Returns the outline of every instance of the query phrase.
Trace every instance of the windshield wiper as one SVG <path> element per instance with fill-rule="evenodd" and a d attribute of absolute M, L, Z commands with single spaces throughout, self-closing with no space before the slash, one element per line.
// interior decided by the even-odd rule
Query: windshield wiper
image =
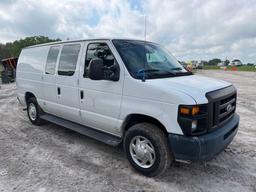
<path fill-rule="evenodd" d="M 179 73 L 190 75 L 194 74 L 192 72 L 185 69 L 185 73 L 184 71 L 182 72 L 176 72 Z M 177 68 L 171 68 L 171 70 L 175 71 L 178 70 L 176 71 L 180 71 L 184 70 L 180 67 L 175 67 Z"/>
<path fill-rule="evenodd" d="M 162 72 L 160 73 L 167 74 L 176 75 L 176 73 L 172 71 L 168 71 L 156 69 L 141 69 L 136 72 L 137 77 L 141 78 L 143 82 L 144 80 L 145 82 L 146 77 L 146 73 L 157 72 L 157 73 Z"/>
<path fill-rule="evenodd" d="M 161 70 L 158 69 L 141 69 L 136 72 L 138 74 L 152 72 L 156 72 Z"/>
<path fill-rule="evenodd" d="M 171 68 L 171 71 L 179 71 L 175 73 L 178 74 L 178 73 L 181 74 L 179 73 L 185 74 L 189 74 L 187 75 L 192 74 L 193 74 L 193 73 L 185 69 L 185 72 L 181 70 L 184 70 L 180 67 L 175 67 L 177 68 Z M 182 71 L 182 72 L 181 73 L 181 71 Z"/>
<path fill-rule="evenodd" d="M 161 70 L 155 69 L 140 69 L 136 72 L 136 76 L 142 79 L 142 81 L 145 81 L 146 77 L 145 78 L 146 75 L 144 74 L 152 72 L 157 72 Z"/>
<path fill-rule="evenodd" d="M 174 68 L 169 69 L 172 70 L 177 70 L 181 71 L 183 69 L 180 67 L 176 67 Z"/>

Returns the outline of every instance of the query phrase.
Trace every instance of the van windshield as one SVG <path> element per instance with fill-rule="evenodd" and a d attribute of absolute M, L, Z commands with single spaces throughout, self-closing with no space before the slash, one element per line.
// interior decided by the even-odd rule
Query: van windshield
<path fill-rule="evenodd" d="M 167 50 L 156 44 L 149 42 L 140 41 L 132 40 L 112 40 L 113 43 L 132 77 L 139 79 L 143 78 L 147 79 L 162 78 L 172 77 L 177 76 L 192 75 L 192 73 L 187 71 Z"/>

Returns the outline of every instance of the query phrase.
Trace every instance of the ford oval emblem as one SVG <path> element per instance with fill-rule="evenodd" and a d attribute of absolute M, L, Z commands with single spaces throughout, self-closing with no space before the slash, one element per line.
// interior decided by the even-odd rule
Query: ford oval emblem
<path fill-rule="evenodd" d="M 226 111 L 229 112 L 232 110 L 232 105 L 230 103 L 228 106 L 227 104 Z"/>

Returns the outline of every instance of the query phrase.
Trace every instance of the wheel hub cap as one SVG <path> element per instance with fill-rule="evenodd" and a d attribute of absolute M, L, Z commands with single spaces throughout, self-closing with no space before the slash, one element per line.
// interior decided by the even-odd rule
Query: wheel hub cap
<path fill-rule="evenodd" d="M 142 136 L 136 136 L 131 140 L 130 147 L 130 153 L 133 160 L 137 165 L 143 168 L 148 168 L 152 166 L 154 164 L 155 160 L 155 150 L 151 142 L 146 138 Z"/>
<path fill-rule="evenodd" d="M 32 103 L 30 103 L 29 106 L 28 111 L 29 109 L 29 115 L 32 121 L 33 119 L 33 122 L 36 118 L 36 116 L 37 114 L 35 105 Z"/>

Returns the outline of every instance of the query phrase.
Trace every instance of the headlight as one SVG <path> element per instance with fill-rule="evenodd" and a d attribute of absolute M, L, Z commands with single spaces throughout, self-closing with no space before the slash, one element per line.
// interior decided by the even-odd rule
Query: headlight
<path fill-rule="evenodd" d="M 179 106 L 178 115 L 178 122 L 185 136 L 186 135 L 198 135 L 203 133 L 207 131 L 206 129 L 207 121 L 207 104 L 203 104 L 205 105 L 181 105 Z"/>
<path fill-rule="evenodd" d="M 198 121 L 197 120 L 193 120 L 191 124 L 192 133 L 193 131 L 194 133 L 197 129 L 197 123 Z"/>

